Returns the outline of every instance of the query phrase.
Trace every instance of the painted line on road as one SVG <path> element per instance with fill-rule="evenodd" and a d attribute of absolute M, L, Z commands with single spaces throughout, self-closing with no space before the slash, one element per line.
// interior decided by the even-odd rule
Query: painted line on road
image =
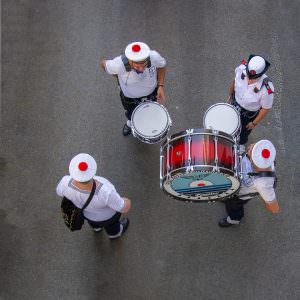
<path fill-rule="evenodd" d="M 284 155 L 286 151 L 283 132 L 283 127 L 281 117 L 281 110 L 282 112 L 281 104 L 282 96 L 281 98 L 283 87 L 283 74 L 280 56 L 279 52 L 279 48 L 278 37 L 276 33 L 273 33 L 271 40 L 272 41 L 271 54 L 273 60 L 272 63 L 275 76 L 277 80 L 275 87 L 275 94 L 273 107 L 272 109 L 273 117 L 272 127 L 274 131 L 274 134 L 277 138 L 277 147 Z"/>

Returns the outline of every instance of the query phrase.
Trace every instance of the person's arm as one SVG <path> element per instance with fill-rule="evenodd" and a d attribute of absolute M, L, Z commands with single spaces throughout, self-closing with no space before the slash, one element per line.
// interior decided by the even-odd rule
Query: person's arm
<path fill-rule="evenodd" d="M 265 118 L 268 113 L 270 109 L 261 108 L 258 114 L 255 119 L 251 122 L 248 123 L 246 127 L 248 129 L 252 129 L 256 126 Z"/>
<path fill-rule="evenodd" d="M 121 197 L 114 189 L 109 195 L 107 203 L 107 206 L 115 210 L 116 211 L 123 213 L 127 213 L 130 209 L 131 207 L 131 201 L 130 199 L 126 197 Z"/>
<path fill-rule="evenodd" d="M 157 91 L 157 99 L 160 104 L 163 104 L 165 101 L 165 97 L 164 86 L 165 80 L 166 68 L 164 67 L 162 68 L 157 68 L 157 86 L 158 90 Z"/>
<path fill-rule="evenodd" d="M 267 180 L 267 178 L 260 178 L 256 180 L 255 179 L 254 184 L 256 189 L 260 195 L 260 196 L 263 200 L 265 204 L 266 209 L 274 214 L 278 213 L 279 211 L 279 206 L 276 197 L 275 191 L 273 186 L 274 182 L 272 181 Z"/>
<path fill-rule="evenodd" d="M 106 70 L 106 60 L 102 60 L 100 63 L 100 68 L 102 68 L 105 72 Z"/>
<path fill-rule="evenodd" d="M 124 202 L 124 206 L 122 210 L 121 211 L 122 213 L 126 213 L 130 210 L 131 206 L 131 200 L 129 198 L 125 197 L 123 197 Z"/>
<path fill-rule="evenodd" d="M 274 201 L 270 202 L 265 202 L 266 209 L 269 211 L 274 214 L 277 214 L 279 211 L 280 210 L 279 205 L 276 199 Z"/>
<path fill-rule="evenodd" d="M 100 61 L 100 68 L 101 68 L 107 73 L 110 75 L 117 75 L 121 73 L 125 68 L 120 56 L 118 57 L 116 57 L 113 59 L 106 60 L 106 59 Z"/>
<path fill-rule="evenodd" d="M 231 101 L 231 98 L 234 92 L 235 80 L 233 80 L 230 85 L 229 90 L 229 96 L 227 100 L 227 104 L 228 102 L 230 105 Z"/>
<path fill-rule="evenodd" d="M 56 192 L 58 196 L 63 197 L 64 195 L 64 191 L 66 187 L 66 181 L 68 180 L 68 176 L 64 176 L 60 181 L 57 186 L 56 188 Z"/>

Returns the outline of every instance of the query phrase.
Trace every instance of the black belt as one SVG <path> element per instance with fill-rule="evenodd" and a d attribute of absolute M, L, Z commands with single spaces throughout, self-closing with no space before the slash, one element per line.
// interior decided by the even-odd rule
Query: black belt
<path fill-rule="evenodd" d="M 149 95 L 138 98 L 132 98 L 126 97 L 122 91 L 121 89 L 120 91 L 123 98 L 124 99 L 125 99 L 127 103 L 131 103 L 134 104 L 146 101 L 156 101 L 157 92 L 157 88 L 155 88 L 155 90 L 150 94 Z"/>
<path fill-rule="evenodd" d="M 237 102 L 235 97 L 235 93 L 233 93 L 232 96 L 232 105 L 235 106 L 240 113 L 240 115 L 251 119 L 252 118 L 256 117 L 256 116 L 259 112 L 261 110 L 255 111 L 250 111 L 245 109 Z"/>

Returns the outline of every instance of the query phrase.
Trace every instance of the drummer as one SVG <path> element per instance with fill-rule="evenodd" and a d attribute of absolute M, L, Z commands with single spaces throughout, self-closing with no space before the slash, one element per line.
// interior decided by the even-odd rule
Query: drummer
<path fill-rule="evenodd" d="M 144 100 L 157 101 L 161 104 L 163 104 L 165 100 L 165 95 L 164 88 L 166 68 L 166 61 L 157 51 L 151 50 L 148 45 L 142 42 L 133 42 L 128 45 L 125 50 L 125 54 L 118 56 L 111 60 L 102 60 L 100 64 L 103 69 L 109 74 L 117 76 L 120 89 L 120 94 L 122 105 L 126 111 L 125 114 L 128 119 L 123 128 L 123 135 L 126 136 L 131 133 L 131 115 L 135 108 Z"/>
<path fill-rule="evenodd" d="M 260 140 L 258 143 L 249 145 L 247 151 L 247 155 L 244 156 L 241 161 L 243 177 L 241 184 L 241 188 L 237 195 L 229 199 L 225 200 L 225 204 L 227 216 L 219 220 L 219 227 L 228 227 L 234 225 L 238 225 L 244 216 L 244 205 L 252 198 L 259 195 L 264 201 L 266 209 L 275 214 L 279 212 L 279 207 L 274 190 L 275 180 L 274 163 L 276 155 L 276 151 L 274 146 L 269 140 Z"/>
<path fill-rule="evenodd" d="M 230 85 L 228 103 L 230 103 L 237 107 L 240 112 L 241 120 L 240 150 L 245 151 L 245 145 L 248 141 L 248 137 L 252 130 L 254 128 L 266 117 L 273 104 L 274 87 L 270 79 L 265 74 L 271 64 L 262 57 L 258 55 L 250 55 L 247 61 L 243 60 L 239 66 L 235 70 L 235 78 Z"/>

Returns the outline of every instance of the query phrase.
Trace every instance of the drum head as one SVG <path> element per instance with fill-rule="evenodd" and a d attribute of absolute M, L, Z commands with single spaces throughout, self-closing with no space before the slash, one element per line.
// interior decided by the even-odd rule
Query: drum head
<path fill-rule="evenodd" d="M 215 130 L 222 131 L 231 135 L 235 135 L 240 126 L 240 119 L 239 114 L 235 108 L 231 105 L 224 103 L 218 103 L 210 107 L 209 107 L 205 114 L 203 122 L 205 128 Z"/>
<path fill-rule="evenodd" d="M 156 137 L 161 135 L 168 127 L 169 123 L 168 114 L 165 108 L 159 104 L 155 102 L 147 102 L 139 105 L 135 110 L 132 115 L 131 121 L 134 128 L 137 134 L 143 137 Z"/>
<path fill-rule="evenodd" d="M 179 172 L 175 176 L 165 180 L 162 185 L 163 190 L 168 194 L 174 198 L 183 201 L 198 202 L 221 201 L 227 198 L 232 196 L 237 193 L 240 187 L 240 183 L 238 178 L 228 174 L 211 171 L 195 171 L 193 172 Z"/>

